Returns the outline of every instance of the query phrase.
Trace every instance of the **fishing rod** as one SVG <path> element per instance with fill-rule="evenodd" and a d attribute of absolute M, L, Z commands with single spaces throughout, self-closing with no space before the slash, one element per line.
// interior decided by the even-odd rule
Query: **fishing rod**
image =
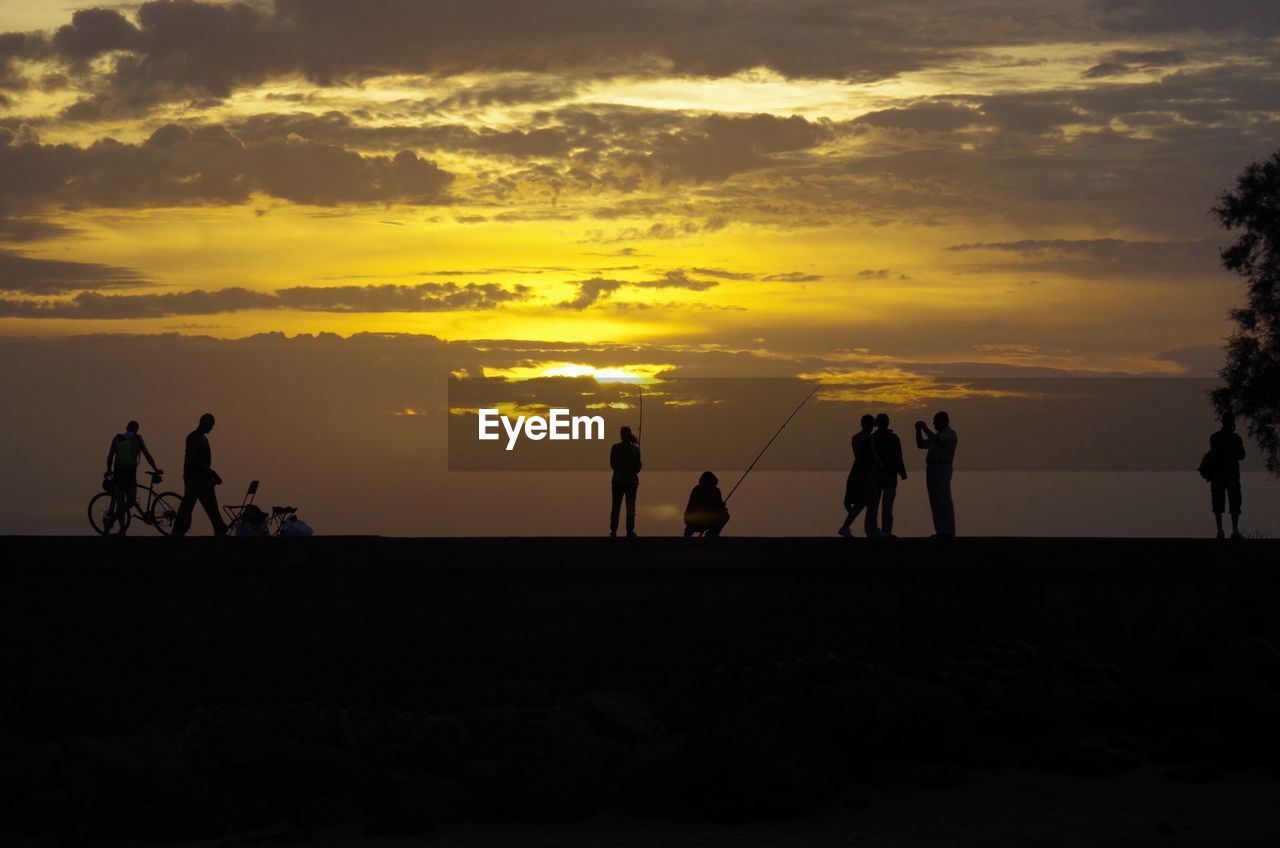
<path fill-rule="evenodd" d="M 741 484 L 759 460 L 788 424 L 808 401 L 818 389 L 820 387 L 816 386 L 812 390 L 788 417 L 770 439 L 755 458 L 725 498 L 724 503 L 726 504 L 736 490 Z"/>

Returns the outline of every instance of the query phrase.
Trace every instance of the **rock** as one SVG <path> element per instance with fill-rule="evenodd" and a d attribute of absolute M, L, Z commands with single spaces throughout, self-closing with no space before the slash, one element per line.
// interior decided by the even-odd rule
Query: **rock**
<path fill-rule="evenodd" d="M 1274 688 L 1280 687 L 1280 653 L 1266 640 L 1258 636 L 1242 633 L 1234 636 L 1225 652 L 1223 659 L 1223 674 L 1229 676 L 1247 676 L 1261 681 Z"/>
<path fill-rule="evenodd" d="M 1147 684 L 1134 703 L 1130 720 L 1135 731 L 1145 733 L 1151 742 L 1153 760 L 1174 763 L 1203 759 L 1233 767 L 1246 767 L 1265 762 L 1280 754 L 1280 699 L 1260 680 L 1239 675 L 1224 677 L 1202 674 L 1178 674 L 1155 679 Z"/>
<path fill-rule="evenodd" d="M 973 737 L 972 723 L 964 698 L 956 690 L 916 678 L 901 676 L 887 678 L 878 685 L 898 712 L 894 737 L 894 750 L 906 756 L 930 762 L 966 760 Z"/>
<path fill-rule="evenodd" d="M 467 735 L 459 721 L 451 717 L 425 716 L 418 719 L 415 723 L 418 734 L 423 743 L 427 745 L 438 745 L 459 752 L 465 748 L 467 743 Z"/>
<path fill-rule="evenodd" d="M 1141 761 L 1135 753 L 1124 748 L 1107 745 L 1093 740 L 1073 738 L 1052 740 L 1045 745 L 1037 759 L 1038 764 L 1076 776 L 1094 778 L 1111 776 L 1133 769 Z"/>
<path fill-rule="evenodd" d="M 830 724 L 832 737 L 837 747 L 844 755 L 854 774 L 865 776 L 876 759 L 884 755 L 899 717 L 899 711 L 878 686 L 871 682 L 854 680 L 816 686 L 811 693 L 813 700 L 821 706 Z"/>
<path fill-rule="evenodd" d="M 1165 777 L 1179 782 L 1191 784 L 1205 784 L 1217 781 L 1221 778 L 1221 772 L 1210 763 L 1203 761 L 1197 761 L 1186 765 L 1171 767 L 1164 772 Z"/>
<path fill-rule="evenodd" d="M 402 784 L 385 797 L 375 808 L 366 832 L 372 835 L 415 835 L 428 832 L 442 825 L 462 820 L 465 807 L 465 798 L 460 788 L 454 784 L 429 778 Z"/>
<path fill-rule="evenodd" d="M 576 738 L 549 732 L 541 739 L 516 742 L 505 747 L 500 753 L 493 784 L 497 812 L 505 818 L 532 822 L 568 822 L 588 819 L 603 811 L 616 800 L 623 779 L 623 763 L 619 752 L 601 741 Z"/>
<path fill-rule="evenodd" d="M 632 695 L 606 692 L 590 693 L 582 699 L 581 709 L 583 715 L 597 733 L 607 738 L 627 744 L 645 741 L 666 730 L 664 724 L 650 713 L 640 699 Z"/>
<path fill-rule="evenodd" d="M 360 752 L 361 746 L 360 737 L 348 712 L 340 707 L 331 707 L 320 714 L 316 733 L 311 742 L 316 745 L 354 752 Z"/>
<path fill-rule="evenodd" d="M 45 749 L 0 725 L 0 823 L 19 817 L 29 817 L 31 796 L 42 791 L 47 787 L 51 772 L 50 758 Z"/>
<path fill-rule="evenodd" d="M 668 792 L 668 805 L 677 815 L 725 821 L 747 821 L 797 816 L 848 781 L 848 768 L 842 756 L 834 750 L 817 747 L 798 733 L 770 719 L 765 710 L 745 711 L 726 716 L 721 722 L 685 739 L 672 764 Z"/>
<path fill-rule="evenodd" d="M 211 785 L 177 761 L 151 752 L 112 747 L 97 742 L 71 741 L 64 746 L 63 774 L 67 793 L 68 820 L 84 833 L 134 839 L 191 839 L 217 837 L 225 831 L 226 822 Z"/>
<path fill-rule="evenodd" d="M 394 779 L 352 752 L 320 746 L 305 745 L 301 746 L 280 746 L 246 754 L 244 759 L 235 764 L 235 778 L 254 788 L 276 812 L 287 817 L 296 817 L 307 804 L 318 798 L 349 795 L 369 808 L 394 788 Z"/>

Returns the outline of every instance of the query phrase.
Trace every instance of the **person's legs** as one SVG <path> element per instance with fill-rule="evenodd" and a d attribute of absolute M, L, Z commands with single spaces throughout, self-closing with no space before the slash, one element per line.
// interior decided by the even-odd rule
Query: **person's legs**
<path fill-rule="evenodd" d="M 869 496 L 864 523 L 864 532 L 868 538 L 879 535 L 878 518 L 880 499 L 881 495 L 880 480 L 873 478 L 870 484 Z"/>
<path fill-rule="evenodd" d="M 952 469 L 950 465 L 934 464 L 926 468 L 926 483 L 935 532 L 939 536 L 947 537 L 955 535 L 955 521 L 951 490 Z"/>
<path fill-rule="evenodd" d="M 621 483 L 613 482 L 611 488 L 610 534 L 615 535 L 618 528 L 620 510 L 624 493 L 624 488 Z"/>
<path fill-rule="evenodd" d="M 1239 520 L 1241 512 L 1242 496 L 1242 492 L 1240 480 L 1236 479 L 1228 487 L 1227 491 L 1232 525 L 1232 533 L 1233 537 L 1239 537 Z"/>
<path fill-rule="evenodd" d="M 628 535 L 633 535 L 635 531 L 635 515 L 636 499 L 638 487 L 638 481 L 627 485 L 625 490 L 626 512 L 626 530 Z"/>
<path fill-rule="evenodd" d="M 1218 538 L 1224 538 L 1225 535 L 1223 527 L 1223 514 L 1225 510 L 1226 500 L 1226 488 L 1222 483 L 1215 481 L 1211 481 L 1211 508 L 1214 515 L 1216 528 L 1216 534 Z"/>
<path fill-rule="evenodd" d="M 898 478 L 896 474 L 885 479 L 881 494 L 881 516 L 880 529 L 887 535 L 892 535 L 894 520 L 893 508 L 896 498 L 896 493 Z"/>
<path fill-rule="evenodd" d="M 939 530 L 940 535 L 951 537 L 956 536 L 956 527 L 954 505 L 952 494 L 952 465 L 942 465 L 941 470 L 939 487 L 940 491 L 940 508 L 941 526 Z"/>
<path fill-rule="evenodd" d="M 727 510 L 720 513 L 710 522 L 710 526 L 705 535 L 714 536 L 719 536 L 721 532 L 726 525 L 730 517 Z"/>
<path fill-rule="evenodd" d="M 216 490 L 212 485 L 199 492 L 199 500 L 207 514 L 213 529 L 214 535 L 224 535 L 227 531 L 227 526 L 219 514 L 219 508 L 216 496 Z"/>
<path fill-rule="evenodd" d="M 199 491 L 188 486 L 184 488 L 184 492 L 170 535 L 176 537 L 185 536 L 190 527 L 195 504 L 199 497 Z"/>
<path fill-rule="evenodd" d="M 926 469 L 926 490 L 931 514 L 931 518 L 935 534 L 940 534 L 940 492 L 938 470 L 941 466 L 929 465 Z"/>

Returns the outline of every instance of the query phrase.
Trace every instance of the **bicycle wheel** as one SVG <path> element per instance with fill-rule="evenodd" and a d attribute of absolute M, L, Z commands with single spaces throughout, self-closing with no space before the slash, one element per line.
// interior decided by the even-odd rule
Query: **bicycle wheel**
<path fill-rule="evenodd" d="M 151 505 L 149 516 L 149 521 L 161 535 L 166 536 L 170 535 L 174 524 L 181 501 L 181 496 L 173 492 L 165 492 L 156 495 Z"/>
<path fill-rule="evenodd" d="M 122 516 L 112 521 L 109 530 L 107 524 L 107 518 L 111 511 L 113 495 L 106 492 L 101 492 L 89 500 L 88 515 L 92 528 L 100 535 L 119 535 L 124 533 L 128 528 L 131 518 L 130 511 L 121 509 Z"/>

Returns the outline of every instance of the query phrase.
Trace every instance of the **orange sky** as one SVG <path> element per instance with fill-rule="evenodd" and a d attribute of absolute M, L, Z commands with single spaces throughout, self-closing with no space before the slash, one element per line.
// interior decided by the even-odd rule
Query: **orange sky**
<path fill-rule="evenodd" d="M 0 333 L 176 332 L 238 337 L 259 332 L 427 332 L 451 339 L 500 338 L 705 344 L 824 357 L 862 349 L 879 356 L 1129 371 L 1178 371 L 1161 353 L 1219 342 L 1236 288 L 1214 265 L 1220 240 L 1204 212 L 1239 167 L 1276 146 L 1274 11 L 1204 15 L 1196 3 L 1134 3 L 1117 12 L 1088 2 L 810 4 L 649 2 L 622 7 L 556 0 L 527 21 L 523 4 L 381 3 L 359 10 L 324 2 L 143 4 L 140 9 L 82 12 L 8 0 L 0 3 L 0 29 L 11 30 L 0 57 L 0 166 L 10 176 L 0 194 Z"/>

